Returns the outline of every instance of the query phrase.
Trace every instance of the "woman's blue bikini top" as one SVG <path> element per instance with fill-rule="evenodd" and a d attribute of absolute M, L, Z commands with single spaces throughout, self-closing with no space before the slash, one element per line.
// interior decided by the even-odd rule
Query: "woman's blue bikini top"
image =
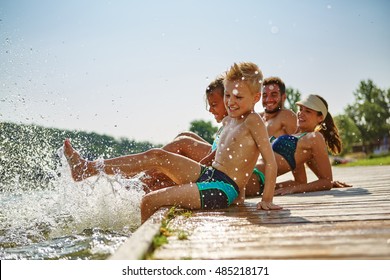
<path fill-rule="evenodd" d="M 287 161 L 290 166 L 291 170 L 293 170 L 296 168 L 295 155 L 297 144 L 300 138 L 301 138 L 307 134 L 308 133 L 303 133 L 297 136 L 291 135 L 283 135 L 277 138 L 276 138 L 272 136 L 270 139 L 271 145 L 272 143 L 272 148 L 274 152 L 279 154 Z"/>

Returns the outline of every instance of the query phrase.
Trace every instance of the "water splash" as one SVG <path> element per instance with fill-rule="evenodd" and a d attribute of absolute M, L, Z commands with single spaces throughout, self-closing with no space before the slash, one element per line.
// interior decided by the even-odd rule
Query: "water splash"
<path fill-rule="evenodd" d="M 140 201 L 144 193 L 141 181 L 142 174 L 132 179 L 128 179 L 117 176 L 108 176 L 103 174 L 77 183 L 71 179 L 70 170 L 60 149 L 55 166 L 50 159 L 55 152 L 49 145 L 40 150 L 32 145 L 28 147 L 16 147 L 15 153 L 19 152 L 23 154 L 29 172 L 33 172 L 35 167 L 45 171 L 44 180 L 34 180 L 22 174 L 18 176 L 19 170 L 14 163 L 7 155 L 0 153 L 1 159 L 6 169 L 1 170 L 3 176 L 0 191 L 0 259 L 72 259 L 76 258 L 99 259 L 104 258 L 113 253 L 116 249 L 140 224 Z M 2 144 L 9 140 L 3 139 Z M 10 142 L 6 145 L 15 145 Z"/>

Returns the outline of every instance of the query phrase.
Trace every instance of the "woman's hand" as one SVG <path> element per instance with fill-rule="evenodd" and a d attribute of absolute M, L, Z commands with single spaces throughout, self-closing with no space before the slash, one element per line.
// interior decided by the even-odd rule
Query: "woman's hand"
<path fill-rule="evenodd" d="M 271 202 L 266 202 L 262 201 L 257 204 L 257 209 L 260 210 L 278 210 L 283 209 L 282 207 L 275 204 Z"/>
<path fill-rule="evenodd" d="M 286 187 L 282 187 L 275 189 L 274 194 L 275 196 L 279 195 L 283 195 L 292 194 L 294 193 L 294 186 L 290 186 Z"/>

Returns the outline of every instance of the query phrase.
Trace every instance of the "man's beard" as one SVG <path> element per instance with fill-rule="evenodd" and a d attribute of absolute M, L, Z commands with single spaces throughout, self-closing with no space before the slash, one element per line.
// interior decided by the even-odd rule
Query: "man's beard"
<path fill-rule="evenodd" d="M 271 114 L 275 113 L 281 110 L 282 108 L 282 102 L 281 100 L 278 104 L 278 105 L 275 109 L 271 110 L 267 110 L 266 107 L 264 110 L 266 113 Z"/>

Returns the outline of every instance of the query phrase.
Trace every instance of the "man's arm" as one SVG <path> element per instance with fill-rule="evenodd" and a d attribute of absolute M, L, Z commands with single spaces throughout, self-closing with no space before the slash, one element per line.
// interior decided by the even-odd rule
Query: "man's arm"
<path fill-rule="evenodd" d="M 279 117 L 281 117 L 282 123 L 283 128 L 286 134 L 292 134 L 296 132 L 297 128 L 297 117 L 295 113 L 293 111 L 289 110 L 285 110 L 281 112 L 283 114 Z"/>

